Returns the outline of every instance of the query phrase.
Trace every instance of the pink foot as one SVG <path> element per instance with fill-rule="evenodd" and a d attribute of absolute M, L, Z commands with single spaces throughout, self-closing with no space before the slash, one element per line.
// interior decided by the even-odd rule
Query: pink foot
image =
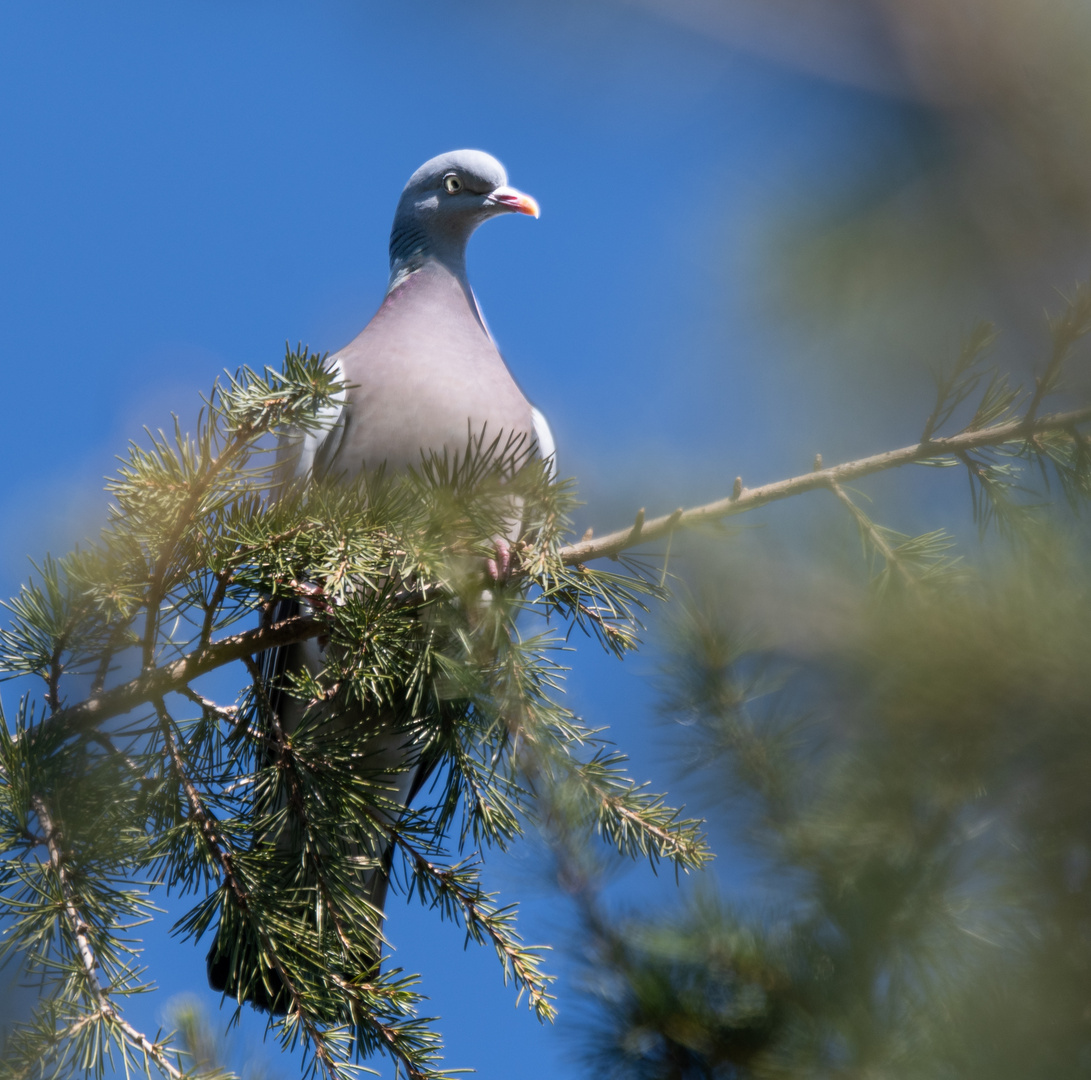
<path fill-rule="evenodd" d="M 495 537 L 494 542 L 496 557 L 485 560 L 488 575 L 493 582 L 500 583 L 508 580 L 511 569 L 511 548 L 507 541 L 500 537 Z"/>

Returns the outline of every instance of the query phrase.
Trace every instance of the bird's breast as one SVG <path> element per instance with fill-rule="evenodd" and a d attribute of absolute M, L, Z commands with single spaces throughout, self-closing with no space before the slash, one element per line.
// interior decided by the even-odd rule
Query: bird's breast
<path fill-rule="evenodd" d="M 458 281 L 413 275 L 389 295 L 377 314 L 360 335 L 338 355 L 350 388 L 346 396 L 345 426 L 337 454 L 337 467 L 350 475 L 361 468 L 374 468 L 383 463 L 395 469 L 420 462 L 422 453 L 464 453 L 470 436 L 532 439 L 531 407 L 515 382 Z"/>

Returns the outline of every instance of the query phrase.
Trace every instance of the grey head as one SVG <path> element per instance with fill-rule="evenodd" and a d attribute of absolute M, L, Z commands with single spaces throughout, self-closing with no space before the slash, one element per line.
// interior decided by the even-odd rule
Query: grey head
<path fill-rule="evenodd" d="M 403 190 L 396 212 L 390 238 L 391 287 L 430 257 L 443 263 L 460 278 L 465 277 L 465 248 L 471 234 L 484 221 L 500 214 L 517 212 L 539 217 L 539 206 L 533 198 L 509 186 L 505 169 L 498 160 L 485 152 L 474 150 L 457 150 L 432 158 L 415 171 Z"/>

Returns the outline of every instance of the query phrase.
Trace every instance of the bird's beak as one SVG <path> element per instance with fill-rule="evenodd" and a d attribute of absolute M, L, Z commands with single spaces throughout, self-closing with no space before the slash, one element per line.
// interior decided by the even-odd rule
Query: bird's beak
<path fill-rule="evenodd" d="M 509 186 L 500 186 L 493 190 L 488 196 L 489 201 L 507 209 L 538 218 L 540 214 L 539 203 L 532 197 Z"/>

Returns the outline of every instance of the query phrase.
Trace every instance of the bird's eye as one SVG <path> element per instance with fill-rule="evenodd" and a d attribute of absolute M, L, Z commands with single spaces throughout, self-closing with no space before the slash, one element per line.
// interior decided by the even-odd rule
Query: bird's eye
<path fill-rule="evenodd" d="M 443 183 L 446 191 L 451 194 L 455 194 L 461 190 L 463 186 L 461 179 L 457 175 L 451 174 L 444 177 Z"/>

